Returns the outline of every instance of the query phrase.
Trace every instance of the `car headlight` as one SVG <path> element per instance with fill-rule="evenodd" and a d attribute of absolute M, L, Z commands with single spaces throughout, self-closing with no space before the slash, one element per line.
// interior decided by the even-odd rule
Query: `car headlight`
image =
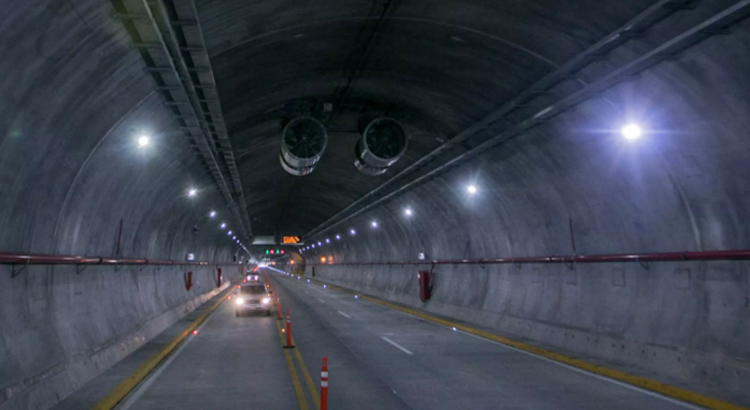
<path fill-rule="evenodd" d="M 240 297 L 236 299 L 235 303 L 238 305 L 242 305 L 244 303 L 244 299 Z"/>
<path fill-rule="evenodd" d="M 266 297 L 262 299 L 262 303 L 265 304 L 269 304 L 271 300 L 271 299 L 272 298 Z"/>

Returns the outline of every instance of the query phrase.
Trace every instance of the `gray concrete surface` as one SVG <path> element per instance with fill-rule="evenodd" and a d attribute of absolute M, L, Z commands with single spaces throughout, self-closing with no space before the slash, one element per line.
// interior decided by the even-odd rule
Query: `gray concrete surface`
<path fill-rule="evenodd" d="M 750 404 L 747 386 L 750 379 L 750 367 L 747 362 L 747 309 L 743 304 L 749 294 L 743 276 L 731 274 L 712 263 L 652 264 L 648 270 L 636 264 L 623 265 L 531 266 L 435 267 L 431 300 L 425 303 L 420 302 L 416 274 L 418 267 L 374 267 L 316 266 L 317 279 L 435 313 L 484 326 L 507 336 L 543 345 L 547 348 L 636 374 L 641 374 L 711 396 L 746 405 Z"/>
<path fill-rule="evenodd" d="M 562 366 L 476 337 L 439 326 L 313 283 L 272 274 L 272 282 L 284 308 L 292 311 L 292 332 L 298 349 L 317 386 L 322 356 L 329 357 L 329 409 L 385 409 L 446 410 L 460 408 L 485 409 L 683 409 L 695 407 Z M 198 332 L 162 366 L 145 380 L 118 409 L 260 409 L 299 410 L 277 332 L 275 318 L 262 315 L 235 318 L 232 303 L 224 303 Z M 126 376 L 128 366 L 118 365 L 100 378 Z M 137 354 L 124 361 L 132 370 L 137 360 Z M 54 410 L 67 410 L 65 402 Z"/>
<path fill-rule="evenodd" d="M 77 275 L 75 266 L 51 269 L 43 267 L 30 267 L 20 276 L 0 275 L 0 361 L 0 393 L 0 409 L 9 410 L 46 409 L 63 399 L 140 347 L 202 304 L 220 291 L 215 282 L 216 267 L 192 267 L 194 286 L 189 292 L 185 288 L 182 268 L 164 267 L 159 270 L 151 266 L 142 271 L 137 267 L 123 267 L 116 271 L 114 267 L 90 267 Z M 224 267 L 225 279 L 222 289 L 239 274 L 238 267 Z"/>
<path fill-rule="evenodd" d="M 318 366 L 320 357 L 329 356 L 330 370 L 329 383 L 331 408 L 403 408 L 433 410 L 464 408 L 481 409 L 677 409 L 690 407 L 569 369 L 473 336 L 453 331 L 378 305 L 301 280 L 274 275 L 272 279 L 285 307 L 290 307 L 293 319 L 293 333 L 309 369 Z M 388 396 L 357 396 L 360 375 L 350 373 L 354 369 L 364 369 L 368 378 L 375 378 L 389 392 Z M 380 400 L 393 398 L 401 402 L 401 406 L 394 406 Z M 409 355 L 386 341 L 384 337 L 413 353 Z"/>
<path fill-rule="evenodd" d="M 428 152 L 442 144 L 653 5 L 655 0 L 506 1 L 325 1 L 164 0 L 175 7 L 195 7 L 211 61 L 228 131 L 256 235 L 303 235 Z M 346 240 L 307 255 L 362 262 L 413 259 L 422 251 L 431 259 L 572 254 L 570 220 L 580 254 L 750 249 L 747 225 L 750 215 L 748 52 L 750 22 L 744 19 L 729 30 L 669 58 L 547 122 L 380 205 L 334 230 L 307 240 L 323 241 L 339 232 Z M 180 128 L 121 19 L 112 16 L 120 0 L 5 0 L 0 7 L 0 251 L 179 259 L 194 251 L 197 259 L 230 262 L 238 249 L 207 215 L 214 208 L 230 226 L 235 224 L 207 172 Z M 656 371 L 695 389 L 748 402 L 750 317 L 750 281 L 746 262 L 700 263 L 574 267 L 441 268 L 437 271 L 434 300 L 424 307 L 417 303 L 412 271 L 401 269 L 321 270 L 322 277 L 378 295 L 603 360 Z M 0 408 L 46 409 L 176 319 L 208 290 L 182 293 L 177 270 L 90 268 L 78 276 L 72 268 L 33 267 L 15 278 L 5 271 L 0 278 Z M 447 152 L 424 169 L 444 163 L 513 124 L 656 47 L 739 0 L 696 0 L 563 81 L 559 86 Z M 376 112 L 398 116 L 411 135 L 408 153 L 387 174 L 370 179 L 352 167 L 358 116 Z M 325 102 L 337 105 L 328 125 L 332 140 L 314 174 L 294 179 L 278 165 L 279 131 L 285 120 L 310 110 L 320 115 Z M 622 140 L 618 129 L 633 120 L 646 130 L 639 141 Z M 136 140 L 143 132 L 153 137 L 148 149 L 138 149 Z M 187 187 L 197 187 L 199 196 L 186 199 Z M 476 196 L 465 193 L 469 182 L 478 187 Z M 403 216 L 407 205 L 415 211 L 411 219 Z M 369 229 L 372 219 L 380 222 L 379 230 Z M 210 274 L 196 273 L 205 284 Z"/>
<path fill-rule="evenodd" d="M 192 323 L 212 306 L 221 297 L 225 297 L 223 290 L 193 310 L 131 353 L 100 375 L 92 379 L 82 387 L 53 407 L 54 410 L 76 410 L 93 408 L 102 398 L 115 388 L 149 359 L 158 353 L 178 336 Z M 204 322 L 198 329 L 202 328 L 207 322 Z"/>
<path fill-rule="evenodd" d="M 208 409 L 294 409 L 297 404 L 283 355 L 274 318 L 259 314 L 235 317 L 233 303 L 231 299 L 221 305 L 200 329 L 197 335 L 192 335 L 182 350 L 175 352 L 173 361 L 146 380 L 131 400 L 126 399 L 117 410 Z"/>

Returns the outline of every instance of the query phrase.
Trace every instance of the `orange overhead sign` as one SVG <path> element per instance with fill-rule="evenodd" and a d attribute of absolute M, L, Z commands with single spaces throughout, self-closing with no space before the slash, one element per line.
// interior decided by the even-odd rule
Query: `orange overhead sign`
<path fill-rule="evenodd" d="M 296 244 L 300 242 L 300 240 L 298 236 L 283 236 L 282 239 L 282 244 Z"/>

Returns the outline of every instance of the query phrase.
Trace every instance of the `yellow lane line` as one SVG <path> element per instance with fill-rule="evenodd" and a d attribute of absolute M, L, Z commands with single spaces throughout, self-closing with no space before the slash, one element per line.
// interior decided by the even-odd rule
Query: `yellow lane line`
<path fill-rule="evenodd" d="M 295 368 L 293 362 L 291 354 L 289 353 L 289 349 L 282 349 L 285 357 L 286 363 L 290 373 L 292 383 L 298 403 L 300 410 L 309 410 L 309 408 L 306 400 Z M 284 336 L 281 330 L 281 326 L 277 320 L 276 325 L 282 346 L 286 345 L 285 344 Z"/>
<path fill-rule="evenodd" d="M 320 410 L 320 399 L 318 391 L 306 366 L 302 357 L 300 350 L 293 337 L 292 338 L 292 345 L 297 346 L 294 350 L 294 353 L 309 391 L 311 397 L 316 408 L 316 409 Z M 281 329 L 280 325 L 277 320 L 277 327 L 281 336 Z M 282 334 L 282 345 L 286 344 Z M 269 285 L 270 288 L 273 289 L 273 287 Z"/>
<path fill-rule="evenodd" d="M 129 376 L 121 382 L 103 398 L 92 407 L 91 410 L 110 410 L 114 407 L 128 394 L 156 367 L 194 330 L 222 303 L 226 300 L 226 294 L 231 292 L 234 288 L 234 284 L 221 292 L 218 301 L 182 331 L 179 335 L 174 338 L 158 352 L 152 356 L 138 368 Z"/>
<path fill-rule="evenodd" d="M 302 371 L 303 377 L 307 385 L 314 404 L 317 409 L 320 410 L 320 399 L 318 391 L 302 358 L 299 347 L 295 349 L 295 355 Z M 298 346 L 294 340 L 292 338 L 294 346 Z"/>
<path fill-rule="evenodd" d="M 453 328 L 521 350 L 596 374 L 613 379 L 683 401 L 695 404 L 714 410 L 750 410 L 750 408 L 737 405 L 681 388 L 609 368 L 566 356 L 561 354 L 526 344 L 485 331 L 430 315 L 413 309 L 391 303 L 376 297 L 363 295 L 357 292 L 313 279 L 319 283 L 325 283 L 327 287 L 341 292 L 360 295 L 362 299 L 421 318 L 428 321 L 447 327 Z"/>

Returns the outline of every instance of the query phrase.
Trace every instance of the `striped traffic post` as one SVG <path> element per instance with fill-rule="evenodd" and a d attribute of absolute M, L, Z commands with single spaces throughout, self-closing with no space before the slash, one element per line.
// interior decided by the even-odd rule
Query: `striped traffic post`
<path fill-rule="evenodd" d="M 320 410 L 327 410 L 327 404 L 328 382 L 328 364 L 327 366 L 328 358 L 323 356 L 322 361 L 320 396 Z"/>
<path fill-rule="evenodd" d="M 286 344 L 285 348 L 293 348 L 292 342 L 291 331 L 291 321 L 290 310 L 288 307 L 286 317 Z"/>

